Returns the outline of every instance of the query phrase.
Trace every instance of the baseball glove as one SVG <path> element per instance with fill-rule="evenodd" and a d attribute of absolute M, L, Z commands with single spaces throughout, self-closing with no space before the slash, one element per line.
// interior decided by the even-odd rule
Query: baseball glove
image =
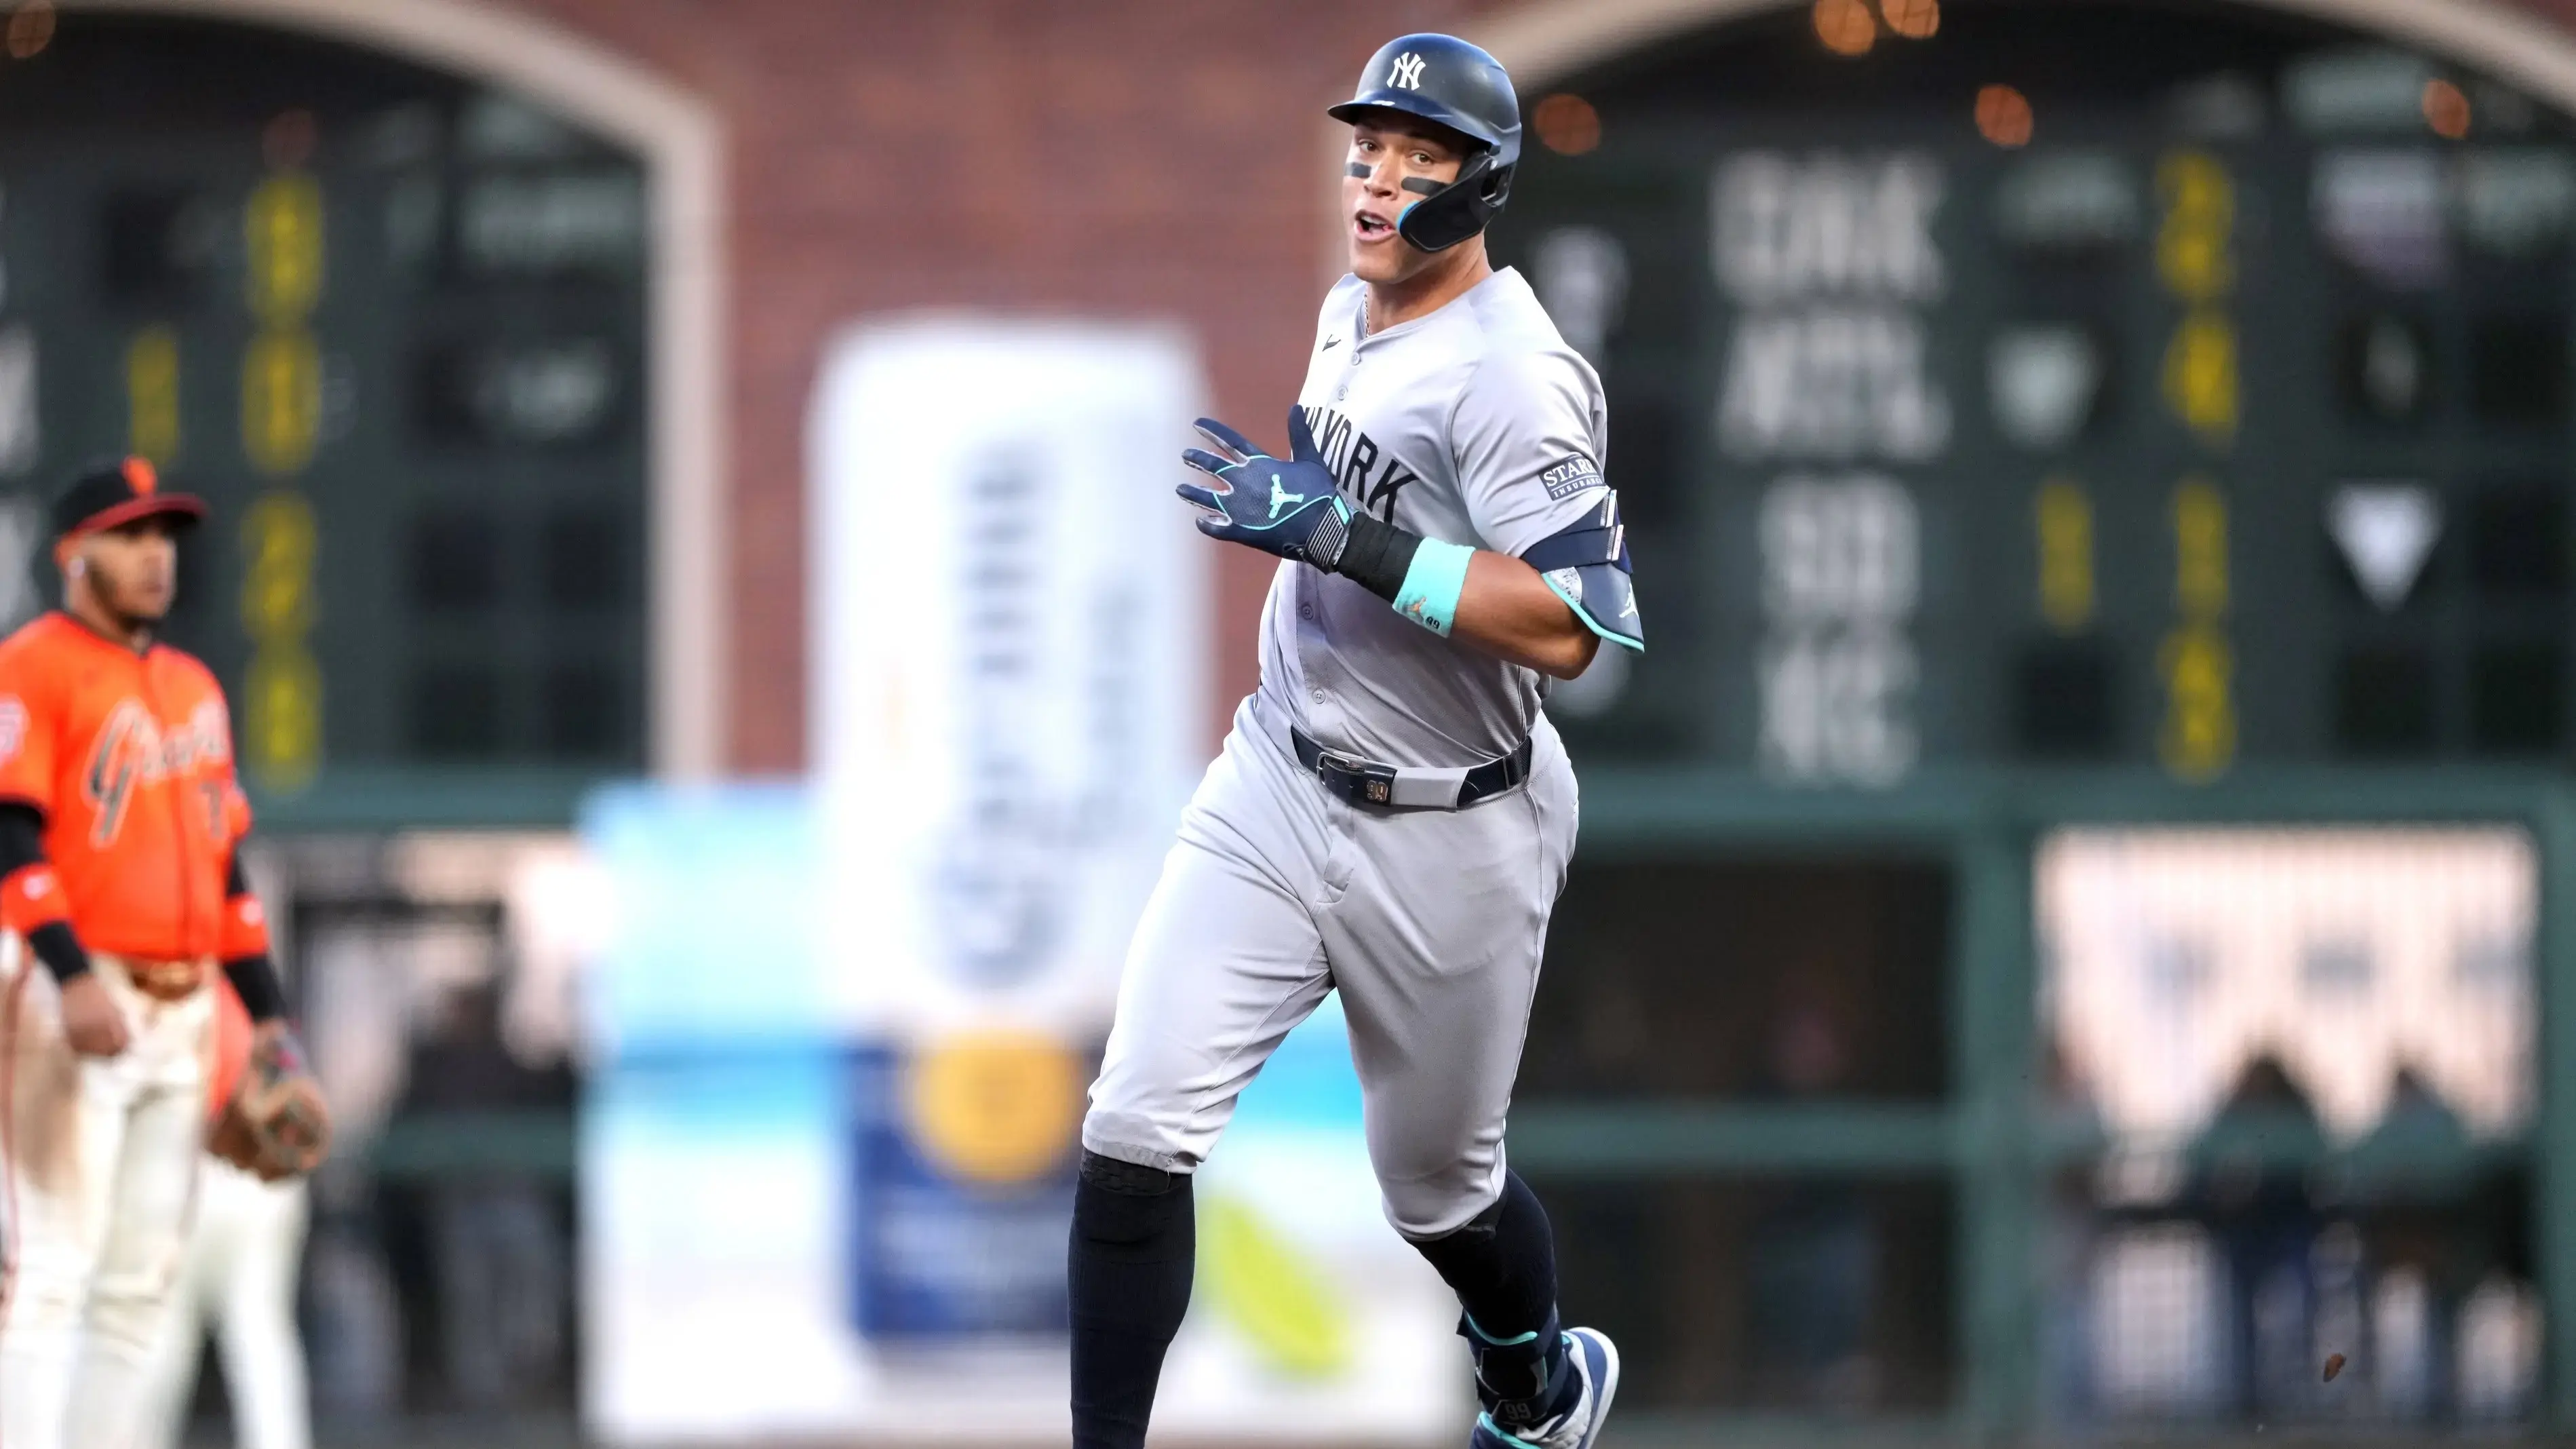
<path fill-rule="evenodd" d="M 268 1182 L 311 1172 L 321 1162 L 329 1143 L 329 1116 L 318 1083 L 305 1064 L 302 1048 L 290 1032 L 280 1029 L 264 1035 L 253 1044 L 248 1065 L 214 1127 L 208 1146 L 214 1154 Z"/>

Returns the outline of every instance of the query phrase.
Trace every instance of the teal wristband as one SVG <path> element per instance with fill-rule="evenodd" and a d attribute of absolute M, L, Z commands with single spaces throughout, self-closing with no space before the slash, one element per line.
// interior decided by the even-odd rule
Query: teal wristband
<path fill-rule="evenodd" d="M 1418 547 L 1394 601 L 1394 608 L 1403 616 L 1445 638 L 1450 634 L 1474 548 L 1426 539 Z"/>

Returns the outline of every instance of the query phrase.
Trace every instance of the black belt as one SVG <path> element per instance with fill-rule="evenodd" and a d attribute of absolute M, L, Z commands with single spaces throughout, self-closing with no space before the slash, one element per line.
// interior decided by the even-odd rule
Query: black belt
<path fill-rule="evenodd" d="M 1456 809 L 1515 788 L 1527 779 L 1533 755 L 1533 741 L 1525 739 L 1512 753 L 1466 769 L 1419 769 L 1381 764 L 1322 746 L 1293 725 L 1290 732 L 1300 766 L 1315 774 L 1327 790 L 1357 805 Z"/>

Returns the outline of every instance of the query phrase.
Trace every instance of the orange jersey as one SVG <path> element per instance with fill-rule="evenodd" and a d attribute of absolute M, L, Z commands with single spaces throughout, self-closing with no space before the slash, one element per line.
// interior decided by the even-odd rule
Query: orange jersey
<path fill-rule="evenodd" d="M 193 656 L 158 642 L 140 655 L 60 613 L 47 613 L 0 642 L 0 800 L 24 801 L 44 812 L 44 846 L 62 893 L 61 909 L 87 948 L 156 962 L 214 957 L 227 941 L 226 879 L 232 853 L 251 822 L 249 808 L 235 778 L 226 703 L 216 677 Z M 41 903 L 6 901 L 13 921 Z"/>

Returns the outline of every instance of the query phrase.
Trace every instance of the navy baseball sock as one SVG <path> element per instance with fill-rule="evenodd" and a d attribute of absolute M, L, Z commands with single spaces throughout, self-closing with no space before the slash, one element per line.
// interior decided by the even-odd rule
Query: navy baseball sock
<path fill-rule="evenodd" d="M 1190 1297 L 1195 1253 L 1195 1227 L 1190 1176 L 1144 1167 L 1084 1152 L 1077 1187 L 1070 1240 L 1071 1398 L 1074 1449 L 1142 1449 L 1166 1349 L 1180 1326 Z"/>
<path fill-rule="evenodd" d="M 1470 1341 L 1480 1393 L 1489 1411 L 1529 1424 L 1561 1410 L 1559 1400 L 1577 1388 L 1562 1343 L 1556 1308 L 1557 1287 L 1550 1222 L 1536 1196 L 1518 1175 L 1507 1172 L 1503 1193 L 1493 1206 L 1458 1231 L 1414 1244 L 1459 1296 L 1464 1314 L 1459 1332 Z"/>

